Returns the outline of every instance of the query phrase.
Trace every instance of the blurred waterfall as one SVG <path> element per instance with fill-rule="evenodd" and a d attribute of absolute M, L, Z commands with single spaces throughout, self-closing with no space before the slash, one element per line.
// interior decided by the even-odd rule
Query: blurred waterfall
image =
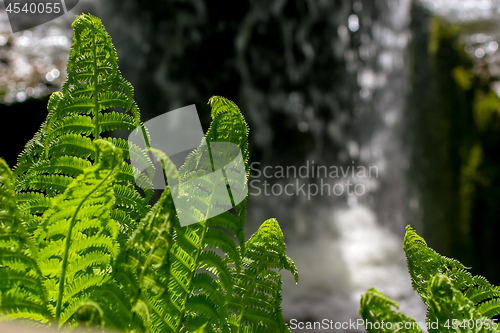
<path fill-rule="evenodd" d="M 362 184 L 367 191 L 364 195 L 315 199 L 284 207 L 279 220 L 285 224 L 295 221 L 295 231 L 287 230 L 289 255 L 295 260 L 299 269 L 301 280 L 297 287 L 285 273 L 284 311 L 287 318 L 296 318 L 302 321 L 328 319 L 343 321 L 357 318 L 360 295 L 372 286 L 399 302 L 402 310 L 424 323 L 425 309 L 418 296 L 412 289 L 402 246 L 405 225 L 409 223 L 408 215 L 419 210 L 418 197 L 411 197 L 406 187 L 408 175 L 408 149 L 405 145 L 405 132 L 409 130 L 405 121 L 406 99 L 409 87 L 409 60 L 407 49 L 410 39 L 409 23 L 410 19 L 410 1 L 389 1 L 373 5 L 363 2 L 353 2 L 354 12 L 338 29 L 340 44 L 347 38 L 355 39 L 345 42 L 345 50 L 339 52 L 346 57 L 345 76 L 350 78 L 350 92 L 352 99 L 352 112 L 349 119 L 351 128 L 344 133 L 335 164 L 347 165 L 354 160 L 357 166 L 376 167 L 379 176 L 363 179 L 356 177 L 341 180 L 344 184 L 348 180 L 356 184 Z M 272 201 L 267 213 L 272 215 L 283 202 L 282 197 L 262 199 Z M 358 17 L 359 26 L 358 37 L 347 31 L 352 29 L 352 15 Z M 328 147 L 323 147 L 322 155 L 328 154 Z M 340 95 L 342 91 L 332 91 L 333 95 Z M 330 128 L 337 128 L 335 121 Z M 318 160 L 327 160 L 320 155 Z M 334 130 L 331 135 L 338 135 Z"/>

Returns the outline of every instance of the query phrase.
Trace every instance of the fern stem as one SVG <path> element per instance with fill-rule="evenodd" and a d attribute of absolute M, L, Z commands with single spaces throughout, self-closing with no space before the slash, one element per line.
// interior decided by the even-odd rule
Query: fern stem
<path fill-rule="evenodd" d="M 236 206 L 230 186 L 225 169 L 223 168 L 221 168 L 222 173 L 224 178 L 224 180 L 228 189 L 228 193 L 231 203 L 231 204 L 234 209 L 236 209 Z"/>
<path fill-rule="evenodd" d="M 66 270 L 68 262 L 69 250 L 71 243 L 72 230 L 75 224 L 78 213 L 85 201 L 113 174 L 114 167 L 103 180 L 96 185 L 82 200 L 77 207 L 71 219 L 70 224 L 68 229 L 68 233 L 65 242 L 65 251 L 62 263 L 61 275 L 60 276 L 59 283 L 58 298 L 56 308 L 56 320 L 59 321 L 61 312 L 65 281 Z"/>
<path fill-rule="evenodd" d="M 99 93 L 98 81 L 97 64 L 97 54 L 96 37 L 94 34 L 92 44 L 93 48 L 94 66 L 93 85 L 94 113 L 94 140 L 100 139 L 99 116 L 99 101 L 98 97 Z M 98 161 L 98 151 L 96 151 L 96 157 L 95 161 Z"/>

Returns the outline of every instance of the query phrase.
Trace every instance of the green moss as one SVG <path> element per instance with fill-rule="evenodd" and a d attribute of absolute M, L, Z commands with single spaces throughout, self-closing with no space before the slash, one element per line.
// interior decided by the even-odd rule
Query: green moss
<path fill-rule="evenodd" d="M 439 50 L 441 46 L 442 41 L 450 39 L 457 41 L 456 37 L 458 36 L 461 30 L 460 26 L 456 24 L 452 24 L 448 23 L 437 17 L 433 17 L 430 21 L 429 28 L 429 34 L 428 51 L 431 56 L 435 55 Z"/>
<path fill-rule="evenodd" d="M 495 127 L 499 119 L 499 115 L 500 99 L 496 92 L 491 90 L 485 94 L 485 93 L 481 91 L 477 91 L 476 96 L 476 100 L 473 111 L 475 123 L 479 131 L 483 133 L 492 126 Z"/>
<path fill-rule="evenodd" d="M 461 169 L 460 182 L 460 188 L 459 192 L 460 198 L 460 217 L 462 230 L 467 234 L 470 230 L 470 226 L 471 212 L 474 198 L 478 168 L 481 164 L 483 160 L 483 152 L 480 144 L 476 144 L 468 151 L 468 158 Z"/>
<path fill-rule="evenodd" d="M 455 82 L 464 90 L 470 90 L 473 84 L 474 75 L 471 69 L 467 70 L 462 66 L 458 66 L 452 71 L 452 75 L 455 80 Z"/>

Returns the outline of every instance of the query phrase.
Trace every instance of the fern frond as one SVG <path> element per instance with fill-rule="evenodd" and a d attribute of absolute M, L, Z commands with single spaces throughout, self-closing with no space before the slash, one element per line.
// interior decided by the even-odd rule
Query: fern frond
<path fill-rule="evenodd" d="M 15 170 L 19 184 L 19 191 L 39 191 L 51 198 L 65 191 L 70 182 L 81 173 L 88 163 L 95 163 L 98 158 L 93 142 L 101 138 L 103 131 L 123 130 L 131 130 L 141 125 L 139 110 L 134 100 L 132 87 L 121 75 L 118 69 L 118 62 L 116 52 L 109 36 L 98 18 L 91 15 L 80 15 L 73 24 L 74 36 L 67 68 L 68 76 L 61 91 L 52 95 L 49 102 L 47 119 L 33 139 L 28 144 L 20 156 Z M 117 190 L 117 192 L 129 196 L 123 200 L 134 201 L 140 196 L 134 187 L 136 184 L 135 179 L 121 177 L 122 185 L 129 185 L 132 191 Z M 145 209 L 132 212 L 136 221 L 145 215 Z M 27 216 L 33 225 L 38 220 L 37 213 Z M 147 191 L 146 196 L 148 201 L 153 194 Z M 145 179 L 138 186 L 146 186 Z M 131 207 L 125 212 L 130 213 L 133 207 Z M 129 169 L 123 171 L 134 174 Z M 117 108 L 123 112 L 116 112 Z M 37 203 L 28 203 L 29 206 Z"/>
<path fill-rule="evenodd" d="M 18 158 L 17 164 L 14 168 L 14 172 L 18 177 L 18 181 L 21 181 L 22 175 L 26 172 L 35 164 L 46 157 L 45 154 L 46 150 L 44 145 L 46 140 L 47 124 L 54 115 L 56 111 L 57 107 L 63 96 L 61 92 L 55 92 L 50 97 L 48 104 L 48 113 L 47 120 L 43 122 L 40 128 L 31 140 L 26 145 L 23 151 Z"/>
<path fill-rule="evenodd" d="M 168 277 L 170 266 L 168 261 L 170 248 L 173 244 L 173 229 L 176 218 L 175 209 L 170 192 L 166 189 L 157 203 L 141 220 L 137 228 L 130 237 L 123 245 L 125 249 L 121 254 L 114 269 L 113 279 L 116 283 L 127 287 L 122 291 L 131 309 L 131 314 L 125 328 L 129 329 L 154 330 L 152 326 L 158 318 L 150 308 L 162 301 L 157 299 L 158 295 L 166 293 L 168 288 Z M 167 171 L 171 174 L 173 180 L 175 176 L 175 168 L 168 158 L 165 164 Z"/>
<path fill-rule="evenodd" d="M 397 303 L 383 294 L 371 287 L 365 294 L 361 296 L 360 309 L 359 314 L 365 322 L 365 328 L 369 333 L 376 332 L 396 332 L 401 331 L 412 333 L 423 333 L 417 322 L 412 318 L 398 311 L 399 307 Z M 403 326 L 399 331 L 397 325 L 401 323 L 408 326 Z M 390 323 L 390 327 L 386 324 Z"/>
<path fill-rule="evenodd" d="M 202 222 L 183 228 L 178 225 L 176 219 L 172 220 L 172 238 L 175 243 L 167 248 L 165 264 L 158 264 L 158 269 L 152 271 L 150 276 L 138 275 L 147 289 L 153 292 L 149 304 L 157 304 L 161 302 L 166 309 L 152 316 L 153 321 L 164 320 L 155 324 L 175 332 L 196 327 L 208 321 L 213 324 L 205 330 L 211 331 L 215 327 L 220 330 L 227 331 L 229 326 L 226 322 L 226 316 L 214 316 L 211 309 L 217 309 L 216 313 L 227 313 L 227 296 L 233 293 L 233 284 L 229 265 L 234 264 L 239 268 L 241 261 L 241 252 L 228 232 L 236 237 L 242 249 L 244 246 L 244 216 L 235 217 L 227 211 L 232 205 L 227 199 L 227 181 L 221 177 L 222 181 L 213 177 L 214 166 L 211 161 L 209 147 L 202 142 L 202 146 L 187 157 L 186 162 L 179 172 L 180 180 L 176 181 L 169 177 L 170 191 L 175 192 L 177 200 L 186 200 L 189 204 L 177 206 L 177 212 L 181 212 L 183 220 L 187 218 L 194 222 Z M 247 147 L 244 143 L 246 139 L 247 125 L 236 106 L 226 112 L 214 113 L 214 123 L 218 122 L 222 124 L 224 120 L 239 121 L 240 127 L 246 129 L 241 133 L 237 132 L 226 136 L 231 130 L 221 125 L 219 131 L 220 136 L 212 135 L 213 140 L 224 140 L 242 147 L 246 151 Z M 143 260 L 138 256 L 133 262 L 138 263 L 143 262 L 147 251 L 141 250 Z M 225 255 L 222 257 L 212 250 L 222 250 Z M 243 172 L 243 184 L 246 185 L 246 174 Z M 241 166 L 244 171 L 248 167 L 247 163 Z M 220 295 L 215 296 L 213 290 L 217 290 Z M 155 244 L 152 241 L 140 243 Z M 160 299 L 153 295 L 161 295 Z M 181 183 L 180 187 L 175 185 Z"/>
<path fill-rule="evenodd" d="M 51 141 L 55 138 L 63 135 L 68 133 L 88 135 L 91 134 L 94 128 L 94 125 L 90 116 L 84 115 L 76 115 L 72 117 L 67 117 L 60 120 L 54 123 L 51 129 L 51 132 L 47 134 L 47 142 Z"/>
<path fill-rule="evenodd" d="M 238 234 L 243 232 L 243 227 L 246 221 L 246 188 L 249 174 L 248 153 L 248 125 L 239 109 L 234 102 L 218 96 L 214 96 L 208 101 L 212 108 L 212 122 L 201 145 L 187 157 L 185 163 L 179 170 L 181 181 L 188 184 L 185 187 L 190 198 L 203 198 L 201 202 L 196 203 L 190 206 L 190 210 L 186 212 L 187 218 L 195 222 L 201 221 L 205 217 L 209 217 L 218 215 L 232 206 L 237 210 L 239 223 Z M 218 185 L 229 186 L 230 202 L 220 194 L 226 196 L 227 190 L 217 187 L 218 178 L 208 177 L 213 172 L 220 169 L 224 180 Z M 216 148 L 222 143 L 227 143 L 235 145 L 241 154 L 242 165 L 238 165 L 234 160 L 235 150 L 230 146 L 226 145 L 221 149 Z M 207 216 L 205 206 L 220 211 L 212 212 L 211 216 Z M 244 174 L 239 170 L 245 170 Z M 198 211 L 196 207 L 202 207 Z M 245 245 L 241 241 L 240 246 Z"/>
<path fill-rule="evenodd" d="M 256 233 L 247 241 L 243 255 L 242 270 L 233 269 L 232 274 L 236 282 L 229 308 L 237 314 L 230 323 L 234 332 L 243 332 L 249 327 L 261 329 L 270 332 L 286 332 L 290 331 L 284 322 L 281 311 L 281 305 L 275 302 L 280 299 L 281 289 L 281 275 L 276 270 L 287 269 L 293 274 L 296 282 L 298 282 L 298 273 L 292 260 L 287 257 L 283 234 L 276 219 L 266 220 Z"/>
<path fill-rule="evenodd" d="M 51 318 L 46 306 L 47 293 L 43 285 L 41 272 L 34 255 L 36 248 L 30 239 L 23 225 L 22 216 L 17 207 L 14 185 L 16 178 L 3 159 L 0 159 L 0 321 L 22 318 L 46 322 Z"/>
<path fill-rule="evenodd" d="M 123 162 L 120 151 L 110 143 L 99 139 L 95 143 L 100 155 L 99 163 L 88 168 L 72 182 L 68 186 L 64 193 L 54 198 L 51 208 L 44 212 L 41 228 L 36 230 L 35 235 L 39 247 L 38 258 L 42 272 L 46 279 L 45 286 L 49 293 L 51 306 L 55 308 L 54 314 L 60 325 L 64 324 L 74 313 L 80 303 L 88 301 L 89 294 L 92 290 L 101 285 L 109 278 L 107 271 L 110 267 L 110 261 L 118 255 L 118 245 L 116 241 L 118 234 L 118 223 L 110 218 L 109 210 L 113 207 L 114 202 L 113 187 L 113 181 Z"/>
<path fill-rule="evenodd" d="M 136 128 L 136 124 L 135 119 L 131 116 L 126 114 L 114 112 L 110 112 L 102 115 L 100 119 L 100 126 L 102 131 L 111 131 L 115 130 L 120 129 L 134 130 Z M 107 103 L 111 103 L 111 106 L 113 106 L 112 101 L 108 100 L 107 99 Z"/>
<path fill-rule="evenodd" d="M 156 327 L 163 327 L 165 332 L 180 332 L 181 329 L 189 331 L 189 327 L 199 327 L 200 320 L 204 323 L 208 321 L 225 331 L 225 313 L 226 296 L 232 287 L 230 273 L 222 258 L 210 251 L 202 251 L 203 233 L 204 226 L 180 227 L 175 215 L 175 208 L 167 188 L 159 202 L 159 207 L 156 212 L 154 207 L 149 222 L 145 219 L 141 224 L 131 240 L 137 246 L 151 246 L 138 251 L 135 257 L 129 257 L 128 261 L 141 267 L 140 271 L 136 273 L 142 286 L 150 291 L 150 304 L 157 305 L 162 304 L 152 316 L 152 331 Z M 209 275 L 206 271 L 211 272 L 217 279 Z M 202 268 L 206 272 L 199 272 Z M 207 332 L 213 331 L 209 327 Z"/>
<path fill-rule="evenodd" d="M 247 186 L 247 184 L 250 171 L 250 167 L 248 162 L 249 158 L 248 142 L 249 128 L 244 118 L 237 105 L 233 102 L 221 96 L 214 96 L 209 99 L 209 103 L 212 109 L 211 113 L 213 122 L 206 134 L 206 142 L 230 142 L 237 145 L 241 151 L 245 169 L 245 175 L 241 175 L 237 171 L 229 175 L 226 175 L 233 197 L 238 192 L 241 198 L 242 190 L 241 185 Z M 246 194 L 244 200 L 236 204 L 236 209 L 241 225 L 245 225 L 246 221 Z"/>
<path fill-rule="evenodd" d="M 482 314 L 490 318 L 500 313 L 500 288 L 492 285 L 482 276 L 474 276 L 469 272 L 465 266 L 455 259 L 448 258 L 439 254 L 432 249 L 428 247 L 424 239 L 415 233 L 411 227 L 407 225 L 404 245 L 404 249 L 406 253 L 409 271 L 414 289 L 418 292 L 425 302 L 428 300 L 428 282 L 438 274 L 442 274 L 447 276 L 455 289 L 459 291 L 477 307 Z"/>
<path fill-rule="evenodd" d="M 248 159 L 248 140 L 249 128 L 241 112 L 235 103 L 221 96 L 214 96 L 209 99 L 209 103 L 212 109 L 211 113 L 212 117 L 212 123 L 206 135 L 206 142 L 230 142 L 239 146 L 246 166 L 247 173 L 249 172 Z"/>
<path fill-rule="evenodd" d="M 455 288 L 452 280 L 444 274 L 437 274 L 432 277 L 428 283 L 427 301 L 428 309 L 427 320 L 430 322 L 438 322 L 438 328 L 433 331 L 440 332 L 444 331 L 449 332 L 499 332 L 495 328 L 497 325 L 489 318 L 470 300 L 459 290 Z"/>

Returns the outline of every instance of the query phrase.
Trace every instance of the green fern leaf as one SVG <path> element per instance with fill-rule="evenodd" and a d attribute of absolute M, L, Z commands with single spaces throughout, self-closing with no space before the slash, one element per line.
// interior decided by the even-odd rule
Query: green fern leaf
<path fill-rule="evenodd" d="M 281 275 L 273 270 L 287 269 L 293 274 L 296 282 L 298 282 L 298 272 L 292 260 L 286 256 L 286 247 L 284 243 L 284 237 L 278 223 L 275 219 L 268 219 L 246 243 L 241 270 L 233 269 L 233 278 L 236 282 L 229 308 L 237 314 L 230 323 L 234 332 L 245 332 L 248 327 L 260 329 L 270 332 L 286 332 L 290 331 L 283 320 L 281 310 L 281 304 L 276 304 L 276 300 L 281 300 Z"/>
<path fill-rule="evenodd" d="M 19 158 L 15 172 L 18 177 L 19 191 L 39 191 L 52 198 L 65 191 L 70 182 L 81 173 L 88 163 L 95 162 L 98 157 L 93 142 L 101 137 L 103 132 L 123 129 L 130 130 L 142 125 L 138 108 L 133 98 L 133 88 L 120 74 L 115 50 L 110 38 L 98 18 L 88 15 L 80 15 L 73 24 L 74 36 L 67 69 L 68 76 L 63 86 L 62 92 L 54 93 L 49 100 L 47 119 L 35 136 L 28 144 Z M 120 197 L 118 202 L 142 200 L 134 187 L 136 183 L 133 176 L 137 171 L 129 166 L 123 170 L 123 175 L 118 176 L 122 185 L 128 185 L 129 190 L 124 188 L 116 189 L 116 193 L 126 195 Z M 135 206 L 125 204 L 114 209 L 121 209 L 128 206 L 123 212 L 132 215 L 136 222 L 146 214 L 143 203 Z M 151 198 L 152 192 L 147 189 L 147 178 L 143 177 L 138 185 L 145 187 L 146 202 Z M 32 215 L 27 217 L 34 225 L 38 219 L 34 209 L 24 211 Z M 26 202 L 27 206 L 39 204 L 36 202 Z M 129 158 L 127 147 L 124 158 Z M 119 108 L 123 112 L 116 112 Z"/>
<path fill-rule="evenodd" d="M 421 295 L 425 303 L 429 300 L 428 289 L 428 282 L 438 274 L 446 275 L 450 280 L 454 288 L 463 293 L 465 297 L 476 305 L 481 313 L 490 318 L 500 313 L 500 288 L 492 285 L 482 276 L 473 276 L 462 263 L 456 260 L 440 255 L 428 247 L 423 238 L 418 235 L 408 225 L 404 243 L 404 247 L 407 257 L 408 266 L 414 289 Z"/>
<path fill-rule="evenodd" d="M 497 325 L 480 311 L 473 302 L 466 297 L 461 291 L 456 289 L 452 280 L 445 275 L 441 274 L 436 274 L 428 283 L 427 303 L 429 308 L 427 318 L 429 322 L 438 324 L 436 328 L 431 327 L 430 332 L 499 332 L 495 328 Z"/>
<path fill-rule="evenodd" d="M 42 275 L 37 262 L 32 257 L 36 249 L 23 225 L 22 214 L 18 211 L 14 187 L 15 177 L 3 159 L 0 159 L 0 321 L 16 319 L 21 318 L 47 322 L 50 316 L 46 306 L 47 298 L 47 293 L 42 283 Z"/>
<path fill-rule="evenodd" d="M 99 139 L 95 145 L 100 154 L 100 162 L 94 166 L 88 168 L 72 182 L 68 186 L 64 193 L 54 198 L 50 209 L 44 212 L 41 228 L 37 229 L 35 235 L 39 247 L 38 258 L 42 273 L 45 277 L 45 287 L 48 291 L 50 300 L 49 305 L 53 310 L 54 315 L 61 325 L 68 321 L 81 303 L 89 300 L 89 293 L 94 288 L 101 285 L 109 278 L 107 274 L 112 259 L 118 256 L 118 245 L 116 241 L 118 234 L 118 224 L 109 217 L 109 210 L 114 205 L 113 187 L 113 181 L 123 162 L 120 151 L 110 143 Z"/>
<path fill-rule="evenodd" d="M 397 303 L 371 287 L 361 298 L 360 315 L 365 323 L 365 328 L 369 333 L 376 332 L 395 332 L 402 331 L 412 333 L 421 333 L 422 331 L 416 321 L 402 313 L 398 312 L 399 307 Z M 402 327 L 396 325 L 407 325 Z"/>

